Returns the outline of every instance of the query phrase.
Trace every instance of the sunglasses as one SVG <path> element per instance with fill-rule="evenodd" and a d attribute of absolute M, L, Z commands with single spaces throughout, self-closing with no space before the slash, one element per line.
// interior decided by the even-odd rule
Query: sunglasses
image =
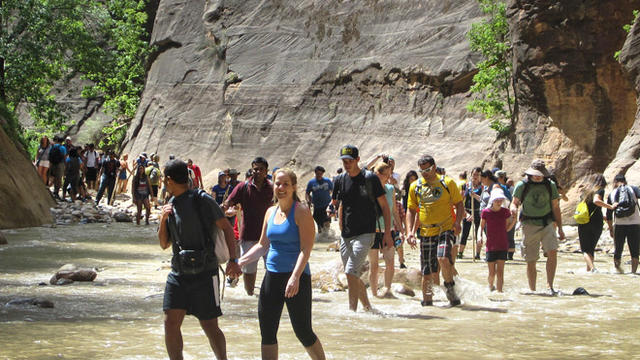
<path fill-rule="evenodd" d="M 435 168 L 435 164 L 431 165 L 431 166 L 424 169 L 418 169 L 417 172 L 420 173 L 427 173 L 433 171 Z"/>

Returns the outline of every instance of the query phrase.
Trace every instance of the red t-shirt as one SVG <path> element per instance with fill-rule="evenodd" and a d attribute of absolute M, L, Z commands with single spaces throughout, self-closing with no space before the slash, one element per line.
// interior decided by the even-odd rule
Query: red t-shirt
<path fill-rule="evenodd" d="M 507 220 L 511 215 L 509 210 L 505 208 L 502 208 L 498 211 L 494 211 L 489 208 L 485 208 L 481 213 L 481 219 L 485 219 L 486 223 L 486 234 L 487 238 L 486 245 L 486 251 L 507 251 L 509 247 L 506 228 Z"/>
<path fill-rule="evenodd" d="M 194 174 L 194 178 L 195 176 L 193 183 L 194 188 L 198 188 L 199 186 L 199 179 L 201 179 L 202 174 L 200 168 L 196 165 L 194 164 L 189 167 L 189 168 L 193 170 Z"/>

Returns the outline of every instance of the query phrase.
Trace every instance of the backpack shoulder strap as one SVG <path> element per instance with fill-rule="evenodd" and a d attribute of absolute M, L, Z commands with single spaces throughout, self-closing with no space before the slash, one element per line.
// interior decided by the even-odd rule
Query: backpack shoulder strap
<path fill-rule="evenodd" d="M 196 190 L 198 191 L 194 191 L 194 207 L 203 232 L 204 238 L 205 241 L 203 245 L 212 245 L 213 242 L 211 238 L 211 234 L 209 226 L 203 221 L 201 210 L 201 201 L 200 199 L 205 191 L 201 189 Z"/>

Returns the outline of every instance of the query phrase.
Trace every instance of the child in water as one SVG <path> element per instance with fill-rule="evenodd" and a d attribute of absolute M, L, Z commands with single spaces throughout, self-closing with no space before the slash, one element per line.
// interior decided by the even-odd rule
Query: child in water
<path fill-rule="evenodd" d="M 488 264 L 489 272 L 488 279 L 490 290 L 493 291 L 497 288 L 498 292 L 503 292 L 504 274 L 504 265 L 506 260 L 509 247 L 507 233 L 516 223 L 515 217 L 511 215 L 510 211 L 502 206 L 506 198 L 502 189 L 493 189 L 491 192 L 488 207 L 484 209 L 481 213 L 480 231 L 482 240 L 486 232 L 486 260 Z M 494 286 L 494 280 L 497 278 L 496 286 Z"/>

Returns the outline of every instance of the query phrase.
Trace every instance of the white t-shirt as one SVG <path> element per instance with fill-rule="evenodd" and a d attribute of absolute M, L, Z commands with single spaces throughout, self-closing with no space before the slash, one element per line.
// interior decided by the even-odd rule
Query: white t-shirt
<path fill-rule="evenodd" d="M 90 168 L 95 168 L 96 166 L 97 154 L 95 150 L 93 151 L 87 151 L 86 157 L 87 167 Z"/>

